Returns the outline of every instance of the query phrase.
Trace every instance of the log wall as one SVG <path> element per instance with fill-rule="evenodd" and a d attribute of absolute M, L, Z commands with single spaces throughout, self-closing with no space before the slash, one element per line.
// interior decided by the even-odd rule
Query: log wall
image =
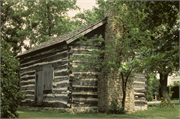
<path fill-rule="evenodd" d="M 97 88 L 98 84 L 98 75 L 100 71 L 94 68 L 93 68 L 86 72 L 82 72 L 78 70 L 76 71 L 71 71 L 73 72 L 69 75 L 70 79 L 71 94 L 69 95 L 71 100 L 70 102 L 71 104 L 71 108 L 75 108 L 82 111 L 88 109 L 93 109 L 97 110 L 98 106 L 98 92 Z M 91 46 L 97 42 L 92 42 L 86 43 L 76 44 L 79 39 L 69 44 L 70 50 L 68 51 L 72 54 L 69 55 L 69 58 L 72 58 L 81 55 L 85 55 L 84 52 L 88 52 L 91 53 L 92 49 L 90 49 Z M 100 35 L 102 35 L 104 38 L 104 26 L 102 26 L 84 36 L 87 37 L 88 39 L 91 38 L 96 38 Z M 89 62 L 85 59 L 83 60 L 75 60 L 69 63 L 69 68 L 73 68 L 80 64 Z M 102 46 L 98 46 L 97 49 L 98 49 Z"/>
<path fill-rule="evenodd" d="M 67 45 L 63 45 L 65 44 L 46 50 L 46 49 L 41 52 L 36 53 L 34 54 L 20 59 L 21 66 L 20 73 L 20 81 L 21 91 L 25 92 L 26 97 L 25 98 L 21 103 L 22 106 L 36 106 L 35 104 L 35 100 L 36 80 L 36 75 L 37 71 L 39 71 L 43 70 L 43 66 L 47 64 L 51 64 L 53 68 L 52 74 L 53 72 L 52 90 L 44 90 L 43 93 L 43 102 L 41 106 L 48 107 L 67 107 L 71 106 L 68 104 L 69 96 L 68 98 L 69 90 L 68 92 L 69 84 L 69 79 L 67 70 L 68 68 L 68 50 Z"/>

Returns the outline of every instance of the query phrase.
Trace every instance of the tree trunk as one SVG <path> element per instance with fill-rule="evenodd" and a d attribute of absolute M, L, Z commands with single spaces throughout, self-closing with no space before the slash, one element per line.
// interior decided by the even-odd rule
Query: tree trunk
<path fill-rule="evenodd" d="M 161 72 L 160 74 L 160 79 L 161 89 L 161 93 L 163 97 L 163 100 L 167 99 L 168 103 L 168 105 L 171 105 L 171 101 L 168 93 L 167 82 L 167 80 L 168 74 L 164 74 L 164 76 Z"/>
<path fill-rule="evenodd" d="M 126 89 L 123 89 L 123 94 L 122 105 L 124 111 L 125 109 L 125 103 L 126 93 Z"/>
<path fill-rule="evenodd" d="M 122 72 L 121 71 L 122 83 L 122 88 L 123 94 L 122 103 L 122 107 L 124 111 L 125 109 L 125 103 L 126 93 L 126 89 L 125 80 Z"/>

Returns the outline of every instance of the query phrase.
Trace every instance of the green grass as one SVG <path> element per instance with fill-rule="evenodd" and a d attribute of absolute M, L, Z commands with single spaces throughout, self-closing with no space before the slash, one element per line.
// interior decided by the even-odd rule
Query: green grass
<path fill-rule="evenodd" d="M 109 115 L 105 113 L 83 113 L 75 114 L 63 113 L 59 113 L 56 111 L 30 111 L 26 109 L 22 109 L 18 108 L 19 118 L 180 118 L 180 116 L 179 105 L 176 105 L 175 108 L 167 107 L 166 108 L 152 107 L 148 108 L 148 110 L 143 111 L 139 111 L 132 114 L 109 114 Z"/>

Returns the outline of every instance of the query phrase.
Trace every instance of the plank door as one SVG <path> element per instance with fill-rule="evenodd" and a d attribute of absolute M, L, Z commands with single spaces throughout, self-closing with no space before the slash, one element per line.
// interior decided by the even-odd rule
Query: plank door
<path fill-rule="evenodd" d="M 42 105 L 43 99 L 43 78 L 42 74 L 43 76 L 43 71 L 37 71 L 36 74 L 36 88 L 35 97 L 35 101 L 36 105 Z"/>
<path fill-rule="evenodd" d="M 52 90 L 52 86 L 53 76 L 53 68 L 51 64 L 46 64 L 48 65 L 44 65 L 43 68 L 43 73 L 44 85 L 43 90 Z"/>

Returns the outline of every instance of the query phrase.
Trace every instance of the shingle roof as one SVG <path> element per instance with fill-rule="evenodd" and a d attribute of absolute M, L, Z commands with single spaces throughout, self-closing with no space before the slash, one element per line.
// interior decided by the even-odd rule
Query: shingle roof
<path fill-rule="evenodd" d="M 34 47 L 16 56 L 16 57 L 20 57 L 26 54 L 28 54 L 32 52 L 34 52 L 41 49 L 51 46 L 56 44 L 61 43 L 65 41 L 66 41 L 67 45 L 68 44 L 72 42 L 78 38 L 72 39 L 72 38 L 79 35 L 84 35 L 101 26 L 106 23 L 106 19 L 107 17 L 104 18 L 98 21 L 85 26 L 72 31 L 56 37 L 52 39 L 42 43 L 37 46 Z"/>

